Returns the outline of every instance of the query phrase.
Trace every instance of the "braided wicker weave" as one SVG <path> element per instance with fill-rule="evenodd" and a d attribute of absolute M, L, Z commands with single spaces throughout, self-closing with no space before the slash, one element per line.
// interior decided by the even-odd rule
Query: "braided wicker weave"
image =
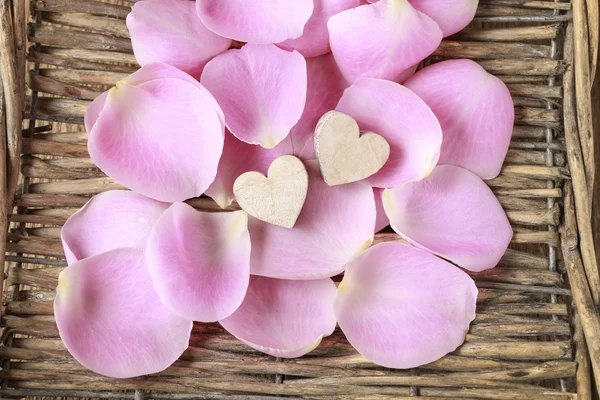
<path fill-rule="evenodd" d="M 276 399 L 402 399 L 412 397 L 428 399 L 580 399 L 593 399 L 600 382 L 600 319 L 597 312 L 600 283 L 591 228 L 592 191 L 595 173 L 591 91 L 598 50 L 598 0 L 481 0 L 476 20 L 468 29 L 444 41 L 428 63 L 444 58 L 472 58 L 509 85 L 517 110 L 513 139 L 502 175 L 488 182 L 507 212 L 515 230 L 513 243 L 497 268 L 473 275 L 480 289 L 477 317 L 464 345 L 438 362 L 410 371 L 389 370 L 372 365 L 354 351 L 338 330 L 310 355 L 294 360 L 278 360 L 251 350 L 215 325 L 195 325 L 190 347 L 175 365 L 159 375 L 126 380 L 109 379 L 92 373 L 73 360 L 60 341 L 54 320 L 52 303 L 58 274 L 65 265 L 60 238 L 60 225 L 93 194 L 122 187 L 95 168 L 87 153 L 83 114 L 91 99 L 137 68 L 124 21 L 131 3 L 88 0 L 30 0 L 0 0 L 0 156 L 7 160 L 0 174 L 0 246 L 5 268 L 0 380 L 0 397 L 52 396 L 61 397 L 263 400 Z M 217 211 L 218 207 L 208 198 L 191 201 L 199 209 Z M 394 240 L 393 233 L 379 233 L 375 242 Z"/>

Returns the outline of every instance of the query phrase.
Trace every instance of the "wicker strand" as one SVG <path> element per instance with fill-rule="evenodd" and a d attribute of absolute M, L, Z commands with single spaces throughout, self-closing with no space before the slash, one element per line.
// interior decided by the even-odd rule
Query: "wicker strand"
<path fill-rule="evenodd" d="M 569 10 L 571 6 L 567 3 L 559 3 L 551 1 L 537 0 L 485 0 L 481 0 L 481 4 L 492 3 L 496 5 L 501 5 L 517 7 L 530 8 L 544 9 L 557 10 Z"/>
<path fill-rule="evenodd" d="M 26 26 L 26 6 L 25 1 L 12 0 L 14 27 L 14 39 L 15 43 L 17 79 L 20 85 L 19 90 L 21 96 L 20 101 L 20 105 L 24 104 L 26 88 L 24 76 L 26 69 L 26 57 L 27 37 L 25 28 Z"/>
<path fill-rule="evenodd" d="M 588 350 L 579 314 L 577 311 L 576 306 L 573 304 L 572 318 L 573 322 L 573 339 L 575 354 L 575 360 L 577 363 L 577 368 L 576 383 L 579 400 L 593 400 L 591 373 L 591 368 Z"/>
<path fill-rule="evenodd" d="M 42 13 L 42 20 L 50 23 L 79 28 L 123 38 L 129 38 L 130 36 L 129 32 L 125 24 L 124 20 L 120 19 L 89 15 L 85 14 L 61 13 Z"/>
<path fill-rule="evenodd" d="M 22 100 L 23 96 L 20 92 L 21 84 L 18 80 L 17 67 L 17 62 L 15 50 L 15 44 L 13 32 L 13 22 L 11 16 L 11 6 L 9 0 L 0 0 L 0 72 L 3 77 L 2 81 L 4 90 L 5 102 L 4 106 L 6 114 L 7 147 L 8 167 L 7 172 L 8 176 L 7 180 L 8 184 L 7 205 L 11 207 L 16 190 L 19 174 L 20 139 L 22 115 Z"/>
<path fill-rule="evenodd" d="M 5 391 L 7 396 L 24 397 L 66 397 L 89 398 L 116 399 L 134 399 L 135 393 L 117 392 L 100 392 L 76 390 L 56 390 L 22 389 L 13 389 Z M 281 400 L 281 397 L 275 396 L 263 396 L 243 395 L 227 394 L 229 395 L 217 394 L 210 394 L 206 395 L 198 394 L 162 393 L 144 393 L 144 399 L 149 400 L 160 400 L 164 399 L 169 400 Z M 304 398 L 298 397 L 286 397 L 285 400 L 305 400 Z M 0 395 L 5 395 L 1 389 Z"/>
<path fill-rule="evenodd" d="M 9 227 L 8 216 L 9 211 L 8 196 L 8 180 L 6 168 L 0 168 L 0 265 L 2 265 L 2 275 L 0 278 L 0 299 L 3 299 L 4 276 L 6 247 L 7 235 Z M 7 145 L 7 131 L 5 107 L 5 99 L 2 82 L 3 78 L 1 73 L 0 75 L 0 160 L 7 160 L 7 153 L 6 149 Z"/>
<path fill-rule="evenodd" d="M 561 230 L 562 240 L 562 249 L 566 267 L 573 293 L 573 300 L 575 303 L 581 319 L 581 323 L 587 344 L 598 392 L 600 390 L 600 314 L 598 313 L 597 304 L 592 297 L 584 269 L 581 255 L 578 248 L 578 240 L 577 223 L 575 219 L 576 211 L 573 201 L 573 195 L 570 182 L 565 184 L 565 220 L 564 225 Z"/>
<path fill-rule="evenodd" d="M 69 0 L 31 0 L 31 9 L 37 11 L 67 13 L 83 13 L 103 16 L 115 18 L 125 19 L 131 8 L 123 6 L 92 0 L 79 0 L 75 1 Z"/>
<path fill-rule="evenodd" d="M 573 43 L 575 84 L 576 92 L 577 121 L 585 170 L 588 195 L 590 196 L 593 192 L 595 179 L 594 140 L 592 118 L 592 110 L 589 96 L 591 91 L 590 80 L 590 55 L 587 12 L 585 0 L 573 0 L 573 19 L 574 39 Z"/>
<path fill-rule="evenodd" d="M 597 67 L 600 36 L 600 11 L 599 0 L 586 0 L 589 37 L 590 59 L 590 88 L 593 86 L 595 79 Z"/>
<path fill-rule="evenodd" d="M 585 160 L 580 133 L 577 122 L 579 115 L 576 106 L 576 97 L 583 97 L 589 100 L 587 95 L 577 96 L 574 90 L 574 70 L 569 68 L 563 79 L 564 95 L 564 112 L 565 136 L 568 156 L 571 173 L 578 229 L 582 256 L 588 282 L 595 303 L 599 305 L 600 293 L 600 276 L 597 265 L 592 228 L 592 215 L 591 194 L 588 190 L 588 186 L 586 181 Z M 565 54 L 572 54 L 573 30 L 569 28 L 566 35 L 565 46 Z"/>
<path fill-rule="evenodd" d="M 167 370 L 157 375 L 162 376 L 206 377 L 217 376 L 221 373 L 233 374 L 237 373 L 263 375 L 275 372 L 295 377 L 308 378 L 314 383 L 331 379 L 348 378 L 366 378 L 381 377 L 387 380 L 397 379 L 396 383 L 410 385 L 419 382 L 429 386 L 451 386 L 451 377 L 480 378 L 485 380 L 526 383 L 540 379 L 553 379 L 559 377 L 573 377 L 577 366 L 575 362 L 563 359 L 565 342 L 557 342 L 548 346 L 517 346 L 522 350 L 529 351 L 540 350 L 555 361 L 542 361 L 529 360 L 524 362 L 508 357 L 504 360 L 480 360 L 462 356 L 450 355 L 441 362 L 428 365 L 423 368 L 424 373 L 419 378 L 405 371 L 401 374 L 380 368 L 376 369 L 364 357 L 354 354 L 335 354 L 337 345 L 341 343 L 343 337 L 339 338 L 340 342 L 328 341 L 321 350 L 321 357 L 303 360 L 287 360 L 281 363 L 270 357 L 260 355 L 242 346 L 232 347 L 238 343 L 221 333 L 212 333 L 209 339 L 209 348 L 196 348 L 207 336 L 192 337 L 192 345 L 184 354 L 183 359 L 175 363 L 176 372 Z M 98 377 L 94 373 L 85 369 L 71 358 L 59 339 L 37 339 L 15 339 L 15 347 L 1 351 L 6 355 L 28 361 L 15 364 L 15 369 L 35 373 L 39 371 L 53 371 L 58 364 L 64 364 L 64 369 L 86 377 Z M 466 343 L 480 346 L 491 345 L 491 352 L 496 352 L 507 346 L 519 342 L 499 342 L 490 337 L 478 340 L 470 340 Z M 443 371 L 447 372 L 439 383 L 423 382 L 422 377 L 430 380 Z M 236 363 L 226 363 L 233 360 L 240 361 Z"/>

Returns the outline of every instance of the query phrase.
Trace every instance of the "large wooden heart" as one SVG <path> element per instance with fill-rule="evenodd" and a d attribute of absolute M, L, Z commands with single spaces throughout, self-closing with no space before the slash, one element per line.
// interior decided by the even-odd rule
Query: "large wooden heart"
<path fill-rule="evenodd" d="M 233 189 L 236 200 L 241 208 L 257 219 L 276 225 L 288 228 L 292 228 L 300 214 L 306 198 L 308 189 L 308 173 L 302 161 L 296 157 L 289 155 L 277 158 L 270 165 L 267 176 L 255 171 L 244 173 L 235 180 Z"/>
<path fill-rule="evenodd" d="M 355 182 L 366 178 L 378 172 L 388 160 L 390 152 L 390 147 L 387 141 L 380 135 L 370 132 L 361 133 L 358 125 L 354 119 L 348 115 L 337 111 L 330 111 L 323 116 L 317 125 L 314 138 L 315 150 L 320 166 L 321 172 L 326 183 L 331 186 Z"/>

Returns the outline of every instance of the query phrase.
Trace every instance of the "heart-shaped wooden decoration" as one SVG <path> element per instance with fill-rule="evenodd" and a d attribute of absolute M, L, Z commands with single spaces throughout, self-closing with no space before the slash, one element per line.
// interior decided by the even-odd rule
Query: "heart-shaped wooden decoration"
<path fill-rule="evenodd" d="M 234 183 L 233 191 L 236 199 L 241 208 L 257 219 L 276 225 L 288 228 L 293 228 L 304 204 L 308 189 L 308 173 L 302 161 L 295 156 L 287 155 L 278 158 L 272 162 L 268 170 L 267 178 L 261 173 L 253 171 L 245 173 L 238 177 Z"/>
<path fill-rule="evenodd" d="M 331 186 L 339 185 L 363 180 L 379 171 L 388 160 L 390 152 L 390 147 L 387 141 L 380 135 L 370 132 L 361 133 L 357 122 L 349 115 L 336 111 L 330 111 L 320 119 L 315 130 L 314 142 L 315 152 L 319 161 L 321 172 L 326 183 Z"/>

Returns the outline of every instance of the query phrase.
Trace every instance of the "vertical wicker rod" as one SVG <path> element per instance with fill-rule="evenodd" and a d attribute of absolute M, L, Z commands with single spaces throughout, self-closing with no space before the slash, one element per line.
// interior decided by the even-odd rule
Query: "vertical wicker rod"
<path fill-rule="evenodd" d="M 575 304 L 572 300 L 573 341 L 575 353 L 575 357 L 574 359 L 577 363 L 576 387 L 577 387 L 578 400 L 592 400 L 592 393 L 591 370 L 589 355 L 586 342 L 585 337 L 578 312 Z"/>
<path fill-rule="evenodd" d="M 13 22 L 11 18 L 11 8 L 9 0 L 0 0 L 0 72 L 3 77 L 3 82 L 5 101 L 7 140 L 7 154 L 9 162 L 7 173 L 7 180 L 8 184 L 7 195 L 8 199 L 7 204 L 10 208 L 16 190 L 19 174 L 20 138 L 22 119 L 22 104 L 20 100 L 22 96 L 19 92 L 20 85 L 18 79 L 16 68 L 16 64 L 15 45 L 13 33 Z"/>
<path fill-rule="evenodd" d="M 589 195 L 593 192 L 595 177 L 594 146 L 594 140 L 592 118 L 592 109 L 590 99 L 591 86 L 590 85 L 590 54 L 586 0 L 573 0 L 573 6 L 574 50 L 574 62 L 576 97 L 576 101 L 578 124 L 584 164 L 586 176 L 587 188 Z"/>
<path fill-rule="evenodd" d="M 597 68 L 597 63 L 599 54 L 598 53 L 600 37 L 600 11 L 599 0 L 587 0 L 588 24 L 591 63 L 590 72 L 591 72 L 590 81 L 590 87 L 593 87 Z"/>
<path fill-rule="evenodd" d="M 9 224 L 8 219 L 8 193 L 7 171 L 4 165 L 0 170 L 0 262 L 2 275 L 0 275 L 0 299 L 3 299 L 3 292 L 4 280 L 3 282 L 6 251 L 6 242 Z M 7 129 L 5 120 L 4 93 L 2 89 L 2 76 L 0 73 L 0 158 L 4 163 L 6 159 Z M 2 308 L 0 304 L 0 309 Z"/>
<path fill-rule="evenodd" d="M 554 154 L 550 146 L 553 144 L 555 131 L 549 127 L 546 130 L 546 143 L 548 144 L 548 148 L 546 151 L 546 165 L 552 167 L 555 163 Z M 548 244 L 548 268 L 552 271 L 556 271 L 556 247 Z M 550 58 L 556 59 L 558 55 L 556 38 L 551 38 Z M 555 87 L 556 77 L 553 75 L 548 78 L 548 87 Z M 551 197 L 547 198 L 548 209 L 554 208 L 555 204 L 555 199 Z M 560 379 L 560 383 L 561 391 L 567 392 L 567 384 L 565 379 Z M 558 296 L 553 293 L 550 297 L 551 303 L 556 304 L 558 301 Z M 554 180 L 547 180 L 548 189 L 553 189 L 555 186 Z M 546 108 L 550 110 L 554 109 L 554 105 L 548 101 Z M 551 232 L 555 232 L 557 227 L 549 225 L 547 229 Z M 553 15 L 557 16 L 560 14 L 559 9 L 554 9 Z M 558 320 L 558 315 L 552 315 L 552 320 Z M 558 0 L 554 0 L 555 4 L 559 4 Z"/>
<path fill-rule="evenodd" d="M 26 32 L 26 0 L 14 0 L 12 1 L 14 21 L 14 36 L 17 65 L 17 75 L 20 86 L 19 90 L 21 95 L 20 104 L 23 105 L 25 100 L 26 87 L 25 86 L 26 54 L 27 37 Z"/>
<path fill-rule="evenodd" d="M 28 130 L 24 136 L 32 137 L 35 131 L 36 120 L 34 118 L 30 118 L 28 124 Z M 23 30 L 22 34 L 24 35 L 25 45 L 27 39 L 25 29 L 26 20 L 24 19 L 20 21 L 16 18 L 15 25 L 20 25 Z M 13 334 L 9 333 L 4 338 L 4 344 L 7 346 L 12 346 Z M 9 370 L 11 361 L 10 357 L 2 361 L 2 369 Z M 34 107 L 37 101 L 38 95 L 37 91 L 33 90 L 31 106 Z M 23 192 L 27 192 L 29 185 L 29 178 L 25 177 L 23 183 Z M 26 233 L 26 223 L 19 223 L 18 227 L 21 233 Z M 35 21 L 38 26 L 41 22 L 41 13 L 37 12 L 35 14 Z M 29 211 L 25 208 L 18 208 L 17 211 L 19 215 Z M 39 62 L 34 62 L 34 71 L 39 73 Z M 22 65 L 22 73 L 23 85 L 25 85 L 24 79 L 25 75 L 25 65 Z M 12 300 L 14 301 L 18 293 L 18 290 L 12 290 Z M 5 380 L 2 381 L 2 389 L 6 389 L 8 382 Z M 18 261 L 16 264 L 18 268 L 22 266 L 22 262 Z M 34 47 L 39 50 L 40 45 L 37 42 Z M 22 257 L 23 253 L 17 253 L 17 257 Z M 20 140 L 23 135 L 21 131 L 19 132 Z M 20 17 L 26 18 L 25 13 Z M 25 52 L 25 46 L 21 49 Z M 17 289 L 19 285 L 15 285 L 15 289 Z M 15 32 L 19 33 L 18 27 Z M 25 94 L 23 94 L 23 99 L 24 101 Z M 19 2 L 22 0 L 17 0 L 15 1 Z M 19 147 L 19 154 L 21 150 Z"/>
<path fill-rule="evenodd" d="M 600 276 L 598 270 L 594 245 L 592 227 L 591 202 L 587 188 L 584 163 L 577 122 L 578 115 L 575 103 L 574 69 L 569 67 L 563 78 L 564 98 L 564 114 L 565 138 L 573 188 L 577 223 L 580 239 L 581 252 L 586 273 L 594 301 L 598 305 L 600 294 Z M 570 23 L 566 33 L 564 52 L 572 55 L 573 47 L 573 28 Z"/>
<path fill-rule="evenodd" d="M 590 290 L 583 265 L 581 253 L 579 252 L 577 226 L 575 218 L 576 209 L 573 203 L 573 193 L 571 184 L 568 181 L 565 185 L 565 220 L 561 230 L 562 241 L 561 241 L 565 265 L 572 289 L 572 295 L 581 319 L 581 323 L 587 344 L 597 388 L 600 392 L 600 315 L 598 312 L 597 305 L 593 299 Z"/>

